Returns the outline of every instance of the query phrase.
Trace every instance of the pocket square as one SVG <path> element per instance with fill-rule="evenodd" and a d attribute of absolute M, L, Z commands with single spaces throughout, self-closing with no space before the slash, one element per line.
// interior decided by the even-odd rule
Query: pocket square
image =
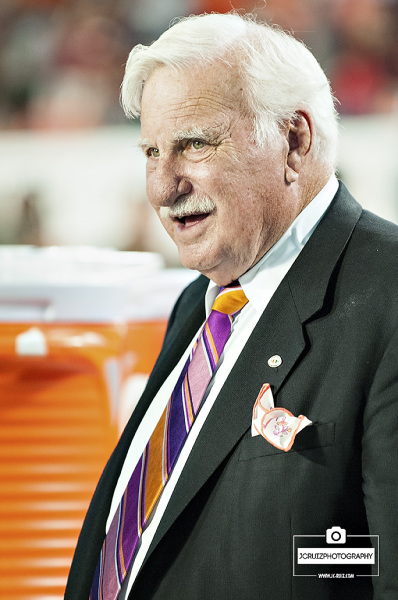
<path fill-rule="evenodd" d="M 303 415 L 296 417 L 289 411 L 284 408 L 275 407 L 272 391 L 269 383 L 264 383 L 254 405 L 253 410 L 251 433 L 252 437 L 261 435 L 270 443 L 274 446 L 285 451 L 289 451 L 294 442 L 295 437 L 297 433 L 313 422 Z"/>

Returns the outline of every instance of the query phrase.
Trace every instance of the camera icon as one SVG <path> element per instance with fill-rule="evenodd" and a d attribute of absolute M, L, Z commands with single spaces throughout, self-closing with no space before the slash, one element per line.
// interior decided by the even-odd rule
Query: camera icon
<path fill-rule="evenodd" d="M 346 541 L 346 530 L 336 526 L 326 530 L 326 542 L 329 544 L 344 544 Z"/>

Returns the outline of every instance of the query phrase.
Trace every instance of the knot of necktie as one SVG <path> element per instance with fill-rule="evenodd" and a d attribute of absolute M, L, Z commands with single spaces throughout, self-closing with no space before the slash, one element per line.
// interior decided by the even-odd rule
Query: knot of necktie
<path fill-rule="evenodd" d="M 248 300 L 244 293 L 242 288 L 237 282 L 229 286 L 220 288 L 219 293 L 216 298 L 213 305 L 212 310 L 233 316 L 243 308 L 247 304 Z"/>

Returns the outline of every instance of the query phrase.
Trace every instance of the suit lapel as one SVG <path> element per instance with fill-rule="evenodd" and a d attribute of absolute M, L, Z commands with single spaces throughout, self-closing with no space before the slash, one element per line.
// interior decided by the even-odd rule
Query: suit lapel
<path fill-rule="evenodd" d="M 203 426 L 156 533 L 143 566 L 162 538 L 188 504 L 236 445 L 250 427 L 252 407 L 263 383 L 269 382 L 275 395 L 302 357 L 309 349 L 305 331 L 305 323 L 316 315 L 323 306 L 331 276 L 358 220 L 362 210 L 342 185 L 332 205 L 274 295 L 257 325 L 223 387 Z M 267 362 L 272 355 L 282 356 L 282 364 L 277 368 L 271 367 Z"/>
<path fill-rule="evenodd" d="M 323 218 L 287 275 L 288 280 L 300 318 L 303 323 L 311 319 L 324 304 L 331 277 L 345 249 L 353 231 L 362 213 L 362 208 L 349 193 L 345 186 L 340 181 L 340 186 L 335 198 Z"/>

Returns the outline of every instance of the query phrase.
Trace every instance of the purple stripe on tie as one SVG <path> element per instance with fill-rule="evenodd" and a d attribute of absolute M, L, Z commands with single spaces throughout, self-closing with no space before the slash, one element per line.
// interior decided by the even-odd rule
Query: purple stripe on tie
<path fill-rule="evenodd" d="M 171 398 L 169 422 L 168 439 L 168 473 L 170 473 L 178 456 L 180 450 L 186 438 L 185 421 L 181 385 L 176 389 Z"/>
<path fill-rule="evenodd" d="M 169 401 L 166 408 L 166 414 L 164 426 L 163 440 L 162 449 L 162 463 L 161 465 L 162 479 L 163 487 L 166 483 L 168 478 L 169 468 L 169 463 L 168 434 L 168 427 L 170 411 L 170 401 Z"/>
<path fill-rule="evenodd" d="M 141 499 L 140 512 L 140 516 L 137 516 L 137 521 L 138 523 L 140 518 L 141 528 L 142 530 L 146 524 L 145 515 L 146 489 L 147 474 L 148 466 L 148 459 L 150 451 L 150 439 L 143 454 L 144 467 L 142 476 L 141 491 Z"/>
<path fill-rule="evenodd" d="M 211 330 L 213 341 L 216 348 L 219 359 L 231 331 L 231 322 L 229 316 L 225 314 L 214 311 L 210 315 L 208 321 L 210 330 Z M 215 368 L 215 364 L 213 368 Z"/>
<path fill-rule="evenodd" d="M 135 551 L 139 539 L 138 526 L 139 513 L 138 508 L 139 490 L 143 458 L 141 457 L 135 468 L 132 476 L 128 484 L 125 492 L 126 508 L 124 516 L 123 531 L 119 543 L 123 557 L 124 568 L 127 570 Z M 122 564 L 119 570 L 123 570 Z M 121 555 L 119 560 L 122 561 Z"/>

